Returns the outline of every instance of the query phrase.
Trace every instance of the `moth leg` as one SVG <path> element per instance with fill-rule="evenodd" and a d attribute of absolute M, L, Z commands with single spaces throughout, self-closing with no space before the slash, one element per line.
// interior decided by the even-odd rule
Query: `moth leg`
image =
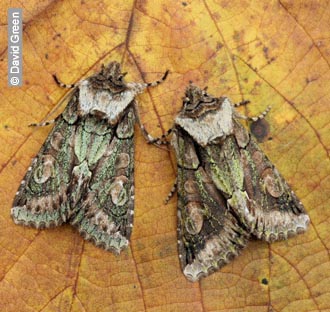
<path fill-rule="evenodd" d="M 167 70 L 164 74 L 162 78 L 159 80 L 153 82 L 147 83 L 146 84 L 147 87 L 153 87 L 157 86 L 166 80 L 167 76 L 168 76 L 169 70 Z"/>
<path fill-rule="evenodd" d="M 177 180 L 178 182 L 177 178 L 176 178 L 174 183 L 164 202 L 165 204 L 169 204 L 168 203 L 170 200 L 174 195 L 177 190 Z"/>
<path fill-rule="evenodd" d="M 139 110 L 136 99 L 134 105 L 134 109 L 136 118 L 136 120 L 141 130 L 143 136 L 148 143 L 149 144 L 153 144 L 159 147 L 159 146 L 163 144 L 165 145 L 169 144 L 168 142 L 160 139 L 154 139 L 146 130 L 144 126 L 141 122 Z M 143 87 L 144 88 L 157 86 L 167 79 L 167 75 L 168 77 L 169 70 L 167 70 L 161 79 L 153 82 L 145 83 Z"/>
<path fill-rule="evenodd" d="M 171 133 L 173 129 L 174 128 L 170 128 L 170 129 L 166 131 L 166 133 L 157 138 L 153 138 L 150 134 L 146 132 L 146 130 L 141 128 L 142 131 L 145 131 L 145 132 L 148 136 L 148 141 L 147 139 L 148 144 L 163 145 L 168 145 L 169 143 L 166 139 Z"/>
<path fill-rule="evenodd" d="M 171 128 L 164 134 L 160 137 L 156 138 L 154 138 L 145 130 L 144 126 L 139 124 L 143 135 L 148 144 L 152 144 L 159 148 L 164 150 L 168 151 L 170 150 L 166 147 L 162 147 L 162 145 L 168 145 L 171 143 L 166 140 L 166 138 L 172 131 L 172 128 Z"/>
<path fill-rule="evenodd" d="M 236 107 L 240 107 L 240 106 L 249 104 L 251 102 L 248 100 L 244 100 L 238 103 L 234 103 L 233 105 L 236 109 Z"/>
<path fill-rule="evenodd" d="M 42 127 L 50 125 L 56 122 L 56 119 L 51 120 L 40 123 L 32 123 L 27 126 L 31 127 Z"/>
<path fill-rule="evenodd" d="M 137 122 L 141 130 L 143 136 L 147 142 L 149 144 L 153 144 L 157 146 L 163 145 L 167 145 L 170 143 L 165 140 L 165 138 L 172 132 L 172 128 L 169 129 L 165 134 L 158 138 L 153 138 L 147 131 L 144 126 L 141 122 L 139 110 L 136 99 L 135 101 L 134 108 L 136 119 Z"/>
<path fill-rule="evenodd" d="M 32 123 L 27 126 L 31 127 L 41 127 L 50 125 L 56 122 L 56 119 L 51 120 L 40 123 Z M 71 89 L 76 87 L 76 85 L 74 84 L 65 84 L 60 81 L 56 76 L 57 75 L 53 75 L 53 77 L 55 81 L 60 87 L 65 88 L 69 88 Z M 69 94 L 71 94 L 70 91 Z"/>
<path fill-rule="evenodd" d="M 76 87 L 76 84 L 66 84 L 60 81 L 54 73 L 53 78 L 57 84 L 58 85 L 63 88 L 66 88 L 71 89 Z"/>
<path fill-rule="evenodd" d="M 158 138 L 153 138 L 147 131 L 144 126 L 144 125 L 139 122 L 138 123 L 139 125 L 143 135 L 148 144 L 161 145 L 167 145 L 170 143 L 165 140 L 165 139 L 168 134 L 169 130 L 165 134 Z"/>
<path fill-rule="evenodd" d="M 262 119 L 267 115 L 271 108 L 271 106 L 268 106 L 265 111 L 261 113 L 261 114 L 257 116 L 249 117 L 242 115 L 235 111 L 235 117 L 245 120 L 255 122 Z"/>

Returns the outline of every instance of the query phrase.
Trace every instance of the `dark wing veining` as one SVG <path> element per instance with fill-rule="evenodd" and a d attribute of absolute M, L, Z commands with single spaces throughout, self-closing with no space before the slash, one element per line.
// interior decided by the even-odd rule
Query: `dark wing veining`
<path fill-rule="evenodd" d="M 309 222 L 309 218 L 304 209 L 301 203 L 274 166 L 241 124 L 235 121 L 234 134 L 226 138 L 223 143 L 215 145 L 208 145 L 202 152 L 204 161 L 207 163 L 206 171 L 220 192 L 227 198 L 229 206 L 239 218 L 241 223 L 245 225 L 249 232 L 259 238 L 270 242 L 277 240 L 286 239 L 291 236 L 305 231 Z"/>
<path fill-rule="evenodd" d="M 197 152 L 194 142 L 190 136 L 185 133 L 180 129 L 176 129 L 174 132 L 172 143 L 176 151 L 178 166 L 178 247 L 181 267 L 185 275 L 189 280 L 194 281 L 215 271 L 230 261 L 233 257 L 237 256 L 240 251 L 247 243 L 248 235 L 235 216 L 231 211 L 227 209 L 226 199 L 221 192 L 218 191 L 211 178 L 206 171 L 204 163 Z"/>
<path fill-rule="evenodd" d="M 133 225 L 134 203 L 134 124 L 135 120 L 132 106 L 111 133 L 111 128 L 107 127 L 101 128 L 98 120 L 98 127 L 89 126 L 88 130 L 85 126 L 84 132 L 90 133 L 88 138 L 79 140 L 76 145 L 82 148 L 81 155 L 82 163 L 86 162 L 86 168 L 88 168 L 88 172 L 84 169 L 76 171 L 78 172 L 86 172 L 81 176 L 88 177 L 88 188 L 84 196 L 77 201 L 77 210 L 70 220 L 71 224 L 77 227 L 81 235 L 86 239 L 92 241 L 95 245 L 118 253 L 128 245 Z M 99 129 L 96 133 L 94 129 Z"/>
<path fill-rule="evenodd" d="M 55 226 L 59 225 L 66 221 L 70 213 L 70 206 L 67 191 L 68 186 L 70 182 L 74 156 L 73 142 L 76 129 L 77 113 L 77 106 L 78 102 L 76 92 L 73 96 L 65 110 L 56 120 L 55 125 L 36 157 L 33 160 L 16 194 L 11 211 L 11 215 L 15 223 L 40 228 Z"/>

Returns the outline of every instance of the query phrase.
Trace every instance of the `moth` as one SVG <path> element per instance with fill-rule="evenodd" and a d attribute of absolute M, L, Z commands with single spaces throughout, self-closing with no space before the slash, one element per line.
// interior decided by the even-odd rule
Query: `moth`
<path fill-rule="evenodd" d="M 261 150 L 252 136 L 240 123 L 239 119 L 249 119 L 240 115 L 227 97 L 215 97 L 191 83 L 187 88 L 182 109 L 175 119 L 174 126 L 162 139 L 172 132 L 171 144 L 174 148 L 177 160 L 178 224 L 178 250 L 181 267 L 186 278 L 193 282 L 212 273 L 231 261 L 246 245 L 249 239 L 253 237 L 270 242 L 286 239 L 307 229 L 309 218 L 302 204 L 275 167 Z M 265 117 L 265 113 L 250 119 L 255 120 Z M 175 192 L 175 187 L 170 195 Z"/>
<path fill-rule="evenodd" d="M 67 222 L 78 228 L 79 233 L 87 240 L 92 242 L 97 246 L 118 254 L 123 249 L 128 246 L 133 226 L 134 206 L 134 131 L 135 120 L 140 125 L 144 136 L 148 139 L 147 133 L 141 124 L 139 117 L 136 96 L 147 88 L 156 86 L 166 79 L 168 70 L 160 80 L 150 83 L 126 83 L 119 63 L 114 61 L 94 75 L 73 85 L 66 85 L 55 79 L 59 86 L 73 88 L 68 104 L 62 114 L 53 121 L 55 125 L 29 168 L 16 194 L 11 211 L 11 215 L 15 223 L 40 229 L 58 226 Z M 47 125 L 52 122 L 47 122 L 39 125 Z"/>

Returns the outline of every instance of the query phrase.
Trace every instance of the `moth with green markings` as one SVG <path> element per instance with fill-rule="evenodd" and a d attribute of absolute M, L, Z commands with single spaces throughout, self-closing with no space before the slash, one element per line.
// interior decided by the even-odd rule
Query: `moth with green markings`
<path fill-rule="evenodd" d="M 170 194 L 168 200 L 177 188 L 178 194 L 178 250 L 181 267 L 185 276 L 193 282 L 217 270 L 232 260 L 248 242 L 249 238 L 253 237 L 270 242 L 286 239 L 307 229 L 309 219 L 302 204 L 275 167 L 258 146 L 255 140 L 239 122 L 239 118 L 257 120 L 263 118 L 267 111 L 258 117 L 248 118 L 238 113 L 227 97 L 214 97 L 191 83 L 187 88 L 181 111 L 175 119 L 174 126 L 162 139 L 154 139 L 153 142 L 164 143 L 164 138 L 172 132 L 171 143 L 175 150 L 177 161 L 177 181 L 174 188 Z"/>
<path fill-rule="evenodd" d="M 140 122 L 136 96 L 147 88 L 155 86 L 167 78 L 168 70 L 161 80 L 151 83 L 126 83 L 119 62 L 111 62 L 107 67 L 103 66 L 100 72 L 74 85 L 65 85 L 55 79 L 60 86 L 73 89 L 65 111 L 53 121 L 55 125 L 27 172 L 16 194 L 11 212 L 14 223 L 39 228 L 47 228 L 60 225 L 67 222 L 77 227 L 81 235 L 87 240 L 91 241 L 97 246 L 118 253 L 128 245 L 133 226 L 134 202 L 134 123 L 138 122 L 147 140 L 148 136 Z M 48 125 L 49 122 L 40 125 Z"/>

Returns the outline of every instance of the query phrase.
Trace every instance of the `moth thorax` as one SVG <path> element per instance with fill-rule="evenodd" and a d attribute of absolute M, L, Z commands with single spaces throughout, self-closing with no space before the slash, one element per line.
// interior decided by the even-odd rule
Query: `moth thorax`
<path fill-rule="evenodd" d="M 114 93 L 108 90 L 95 89 L 88 79 L 81 82 L 79 90 L 79 105 L 80 111 L 84 114 L 91 114 L 101 116 L 106 119 L 108 119 L 110 124 L 116 124 L 120 118 L 123 114 L 125 110 L 131 103 L 134 99 L 136 93 L 134 90 L 128 89 L 122 92 L 118 93 Z"/>
<path fill-rule="evenodd" d="M 179 114 L 175 120 L 176 124 L 183 128 L 197 143 L 203 146 L 217 142 L 229 135 L 233 133 L 234 124 L 233 121 L 233 108 L 230 102 L 227 98 L 224 98 L 221 104 L 216 109 L 208 110 L 202 115 L 198 117 L 187 117 L 183 114 Z"/>

